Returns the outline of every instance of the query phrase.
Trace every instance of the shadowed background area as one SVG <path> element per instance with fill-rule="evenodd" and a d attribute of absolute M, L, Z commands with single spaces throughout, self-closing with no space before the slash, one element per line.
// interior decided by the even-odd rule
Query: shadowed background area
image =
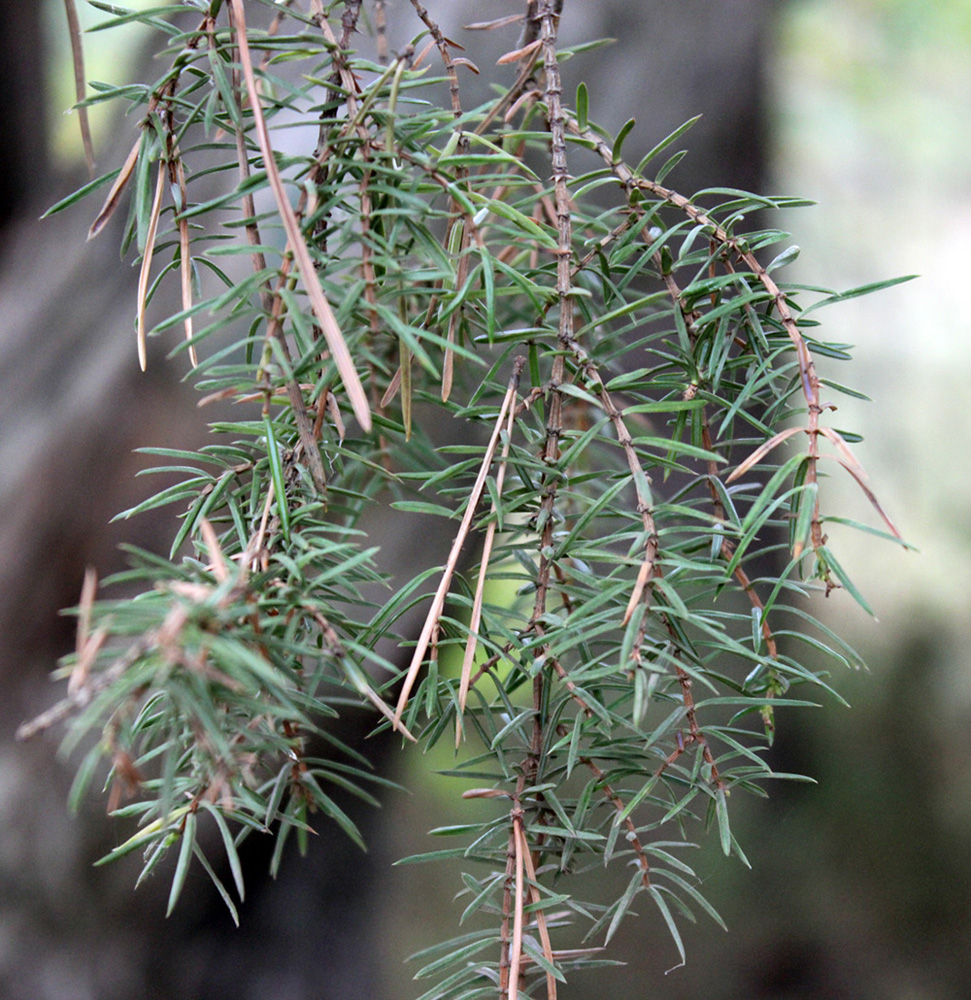
<path fill-rule="evenodd" d="M 666 974 L 678 957 L 656 912 L 629 923 L 615 941 L 614 955 L 630 964 L 569 983 L 563 997 L 868 998 L 947 1000 L 966 996 L 971 974 L 971 726 L 971 626 L 967 463 L 954 454 L 967 434 L 969 342 L 963 296 L 971 217 L 971 14 L 959 0 L 927 5 L 914 0 L 698 0 L 689 4 L 565 1 L 564 40 L 611 35 L 619 41 L 566 64 L 566 90 L 587 81 L 593 118 L 611 129 L 638 118 L 626 147 L 633 158 L 695 113 L 705 117 L 680 143 L 691 151 L 669 180 L 683 192 L 718 184 L 804 195 L 821 203 L 784 221 L 803 250 L 792 279 L 841 288 L 915 271 L 922 280 L 836 307 L 824 316 L 829 338 L 859 345 L 849 381 L 877 402 L 840 401 L 839 425 L 864 433 L 858 452 L 891 514 L 920 555 L 850 532 L 837 543 L 881 621 L 874 625 L 843 594 L 832 597 L 825 613 L 871 663 L 872 674 L 833 678 L 853 706 L 781 715 L 774 763 L 779 770 L 812 774 L 819 785 L 776 786 L 768 803 L 736 802 L 734 828 L 756 870 L 749 872 L 705 843 L 695 865 L 731 933 L 706 921 L 685 930 L 689 966 Z M 390 868 L 395 857 L 431 848 L 425 830 L 463 815 L 457 790 L 446 781 L 426 781 L 413 796 L 390 796 L 382 813 L 356 816 L 374 843 L 367 857 L 326 826 L 306 859 L 291 856 L 276 884 L 260 878 L 267 860 L 253 843 L 243 928 L 236 932 L 208 880 L 198 879 L 166 922 L 164 876 L 132 892 L 135 866 L 90 867 L 118 838 L 95 800 L 72 819 L 64 808 L 72 768 L 57 758 L 54 737 L 14 746 L 15 725 L 53 699 L 46 672 L 73 643 L 73 624 L 57 612 L 76 601 L 85 564 L 119 569 L 118 541 L 163 549 L 173 526 L 164 514 L 108 526 L 110 517 L 145 494 L 133 447 L 198 441 L 203 426 L 178 362 L 152 357 L 147 378 L 138 374 L 132 331 L 134 273 L 117 259 L 117 231 L 84 245 L 93 203 L 38 224 L 40 211 L 80 181 L 75 123 L 59 113 L 72 100 L 60 2 L 0 1 L 0 387 L 0 676 L 5 696 L 0 704 L 0 995 L 7 1000 L 101 998 L 384 998 L 406 1000 L 424 991 L 401 960 L 452 928 L 462 908 L 449 902 L 460 885 L 430 868 Z M 517 9 L 510 3 L 427 4 L 463 42 L 460 24 Z M 102 119 L 97 140 L 102 169 L 120 161 L 131 141 Z M 121 79 L 120 53 L 91 48 L 91 75 Z M 835 504 L 869 521 L 865 501 L 834 477 Z M 388 7 L 406 40 L 419 30 L 404 0 Z M 469 56 L 489 66 L 492 38 L 469 37 Z M 393 764 L 411 786 L 427 764 L 415 756 Z"/>

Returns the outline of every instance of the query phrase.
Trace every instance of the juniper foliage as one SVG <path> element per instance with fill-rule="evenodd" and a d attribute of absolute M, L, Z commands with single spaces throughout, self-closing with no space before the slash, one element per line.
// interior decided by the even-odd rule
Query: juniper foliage
<path fill-rule="evenodd" d="M 828 542 L 831 524 L 855 524 L 822 505 L 824 460 L 859 482 L 887 536 L 897 538 L 850 447 L 855 437 L 830 425 L 831 399 L 851 391 L 828 377 L 850 348 L 824 340 L 815 312 L 880 285 L 840 293 L 784 283 L 778 276 L 799 252 L 784 231 L 745 225 L 802 201 L 713 188 L 686 197 L 667 185 L 687 122 L 634 164 L 623 157 L 631 122 L 611 137 L 590 116 L 596 99 L 582 82 L 567 100 L 560 68 L 575 52 L 557 41 L 562 3 L 528 0 L 514 16 L 469 27 L 509 35 L 489 99 L 472 107 L 463 97 L 466 78 L 481 71 L 417 0 L 393 13 L 414 25 L 411 44 L 389 52 L 385 3 L 186 0 L 139 11 L 88 0 L 106 15 L 102 31 L 135 19 L 154 28 L 165 69 L 153 83 L 91 84 L 86 103 L 120 101 L 136 125 L 127 162 L 53 207 L 60 212 L 99 188 L 109 190 L 92 235 L 127 204 L 124 250 L 140 262 L 136 347 L 144 367 L 148 338 L 165 338 L 206 401 L 237 404 L 199 451 L 147 448 L 170 483 L 123 516 L 169 505 L 180 520 L 168 558 L 132 550 L 132 570 L 103 584 L 141 588 L 136 597 L 97 597 L 92 573 L 80 599 L 77 653 L 66 659 L 67 698 L 25 731 L 71 716 L 68 749 L 90 738 L 72 796 L 78 801 L 109 759 L 110 809 L 136 829 L 106 860 L 141 851 L 145 878 L 173 851 L 172 909 L 194 864 L 209 874 L 235 920 L 245 890 L 238 846 L 246 836 L 275 837 L 274 869 L 287 842 L 330 820 L 361 840 L 333 790 L 373 800 L 388 782 L 334 732 L 335 717 L 364 707 L 407 742 L 454 741 L 465 797 L 492 800 L 491 818 L 435 830 L 458 844 L 409 861 L 460 860 L 468 932 L 420 955 L 427 999 L 546 994 L 574 970 L 605 962 L 602 948 L 636 904 L 657 907 L 684 961 L 679 922 L 700 910 L 719 922 L 685 856 L 694 827 L 713 828 L 725 854 L 746 858 L 731 829 L 729 802 L 780 777 L 765 760 L 777 711 L 831 695 L 830 670 L 860 663 L 845 641 L 807 612 L 807 598 L 842 589 L 867 608 Z M 361 524 L 373 510 L 452 539 L 447 561 L 394 579 Z M 631 870 L 617 898 L 579 898 L 572 876 L 607 864 Z M 181 287 L 181 309 L 159 315 L 163 288 Z M 227 859 L 213 860 L 199 828 L 211 824 Z"/>

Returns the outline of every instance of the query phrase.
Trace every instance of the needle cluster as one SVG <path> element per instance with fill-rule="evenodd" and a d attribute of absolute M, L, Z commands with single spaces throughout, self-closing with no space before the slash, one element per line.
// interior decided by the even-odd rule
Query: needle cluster
<path fill-rule="evenodd" d="M 154 83 L 99 88 L 87 101 L 122 100 L 137 125 L 128 161 L 54 207 L 61 211 L 102 185 L 109 190 L 91 235 L 127 204 L 124 247 L 138 254 L 137 349 L 177 328 L 203 404 L 232 402 L 236 419 L 212 422 L 210 443 L 198 450 L 150 449 L 170 483 L 124 516 L 170 504 L 180 523 L 167 558 L 138 551 L 121 581 L 139 595 L 97 599 L 94 576 L 85 585 L 65 701 L 24 729 L 30 733 L 70 714 L 70 745 L 96 732 L 74 791 L 80 797 L 107 756 L 112 811 L 138 827 L 108 858 L 142 851 L 145 876 L 176 851 L 170 910 L 193 863 L 208 871 L 234 917 L 245 888 L 237 845 L 247 836 L 274 836 L 277 866 L 285 843 L 327 817 L 360 840 L 334 789 L 372 799 L 387 783 L 334 728 L 340 714 L 365 708 L 407 743 L 455 740 L 455 775 L 478 783 L 464 795 L 493 803 L 491 819 L 437 830 L 459 844 L 413 860 L 460 859 L 467 934 L 428 950 L 418 976 L 435 980 L 425 999 L 555 994 L 568 972 L 605 961 L 601 950 L 636 904 L 659 912 L 684 960 L 678 922 L 701 910 L 720 922 L 686 859 L 692 827 L 714 827 L 725 854 L 746 858 L 731 828 L 729 801 L 783 775 L 766 760 L 777 713 L 827 694 L 832 666 L 859 665 L 854 652 L 807 611 L 807 598 L 843 589 L 865 606 L 827 539 L 834 516 L 822 501 L 825 460 L 857 480 L 890 537 L 897 537 L 850 446 L 856 439 L 828 422 L 842 387 L 827 375 L 849 348 L 823 340 L 814 312 L 849 295 L 785 284 L 778 276 L 797 253 L 785 231 L 745 225 L 800 201 L 715 188 L 685 196 L 668 186 L 684 125 L 634 164 L 623 157 L 632 122 L 612 137 L 592 121 L 585 84 L 568 100 L 561 67 L 573 52 L 559 44 L 560 3 L 529 0 L 516 15 L 469 28 L 520 36 L 495 69 L 495 95 L 473 106 L 464 101 L 465 80 L 483 71 L 416 0 L 394 14 L 414 23 L 411 43 L 389 52 L 384 3 L 187 0 L 140 13 L 99 2 L 107 29 L 135 18 L 156 28 L 166 69 Z M 388 566 L 361 526 L 376 511 L 451 540 L 446 565 Z M 631 871 L 616 897 L 579 898 L 572 876 L 607 863 Z M 210 857 L 201 825 L 216 828 L 228 863 Z M 164 308 L 169 283 L 180 289 L 179 309 Z"/>

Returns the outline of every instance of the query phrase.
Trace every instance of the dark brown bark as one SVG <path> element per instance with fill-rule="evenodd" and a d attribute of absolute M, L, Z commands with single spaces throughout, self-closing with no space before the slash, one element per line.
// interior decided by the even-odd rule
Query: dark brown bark
<path fill-rule="evenodd" d="M 0 229 L 24 210 L 32 195 L 44 188 L 48 173 L 44 63 L 45 43 L 42 28 L 43 3 L 18 0 L 0 0 L 0 75 L 3 85 L 0 113 Z"/>

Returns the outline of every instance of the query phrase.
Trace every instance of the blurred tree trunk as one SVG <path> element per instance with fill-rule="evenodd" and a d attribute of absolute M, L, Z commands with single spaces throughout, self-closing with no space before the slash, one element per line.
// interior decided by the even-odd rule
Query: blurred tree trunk
<path fill-rule="evenodd" d="M 119 540 L 161 549 L 172 532 L 170 511 L 109 527 L 111 516 L 143 495 L 131 449 L 141 444 L 183 444 L 201 437 L 203 418 L 178 380 L 182 368 L 154 354 L 146 377 L 138 373 L 133 340 L 134 272 L 117 260 L 117 231 L 84 244 L 91 204 L 40 224 L 32 221 L 54 196 L 45 150 L 40 2 L 0 0 L 0 109 L 4 154 L 0 161 L 0 384 L 0 609 L 2 707 L 5 734 L 54 698 L 46 676 L 57 658 L 73 647 L 73 621 L 57 614 L 76 601 L 85 565 L 95 565 L 103 576 L 120 567 Z M 267 860 L 251 837 L 247 900 L 236 932 L 208 880 L 187 889 L 173 918 L 163 921 L 167 883 L 164 873 L 132 894 L 133 865 L 90 868 L 121 831 L 107 828 L 100 803 L 89 804 L 75 822 L 65 815 L 65 799 L 72 772 L 54 757 L 55 740 L 49 736 L 26 747 L 0 744 L 0 899 L 0 995 L 6 1000 L 75 1000 L 89 997 L 325 1000 L 380 995 L 382 917 L 376 880 L 388 860 L 363 855 L 324 823 L 307 859 L 290 858 L 275 885 L 264 877 Z M 757 188 L 765 168 L 762 73 L 770 0 L 730 0 L 719 5 L 567 1 L 563 24 L 571 38 L 610 33 L 621 42 L 577 63 L 596 103 L 590 113 L 610 126 L 636 114 L 638 140 L 646 148 L 699 110 L 708 118 L 681 143 L 694 151 L 672 180 L 686 190 L 713 183 Z M 466 17 L 442 13 L 452 38 L 464 22 L 482 19 L 482 4 L 465 4 Z M 356 812 L 367 836 L 379 817 Z M 403 573 L 410 571 L 407 553 L 398 554 Z"/>
<path fill-rule="evenodd" d="M 582 80 L 587 83 L 591 101 L 590 117 L 614 133 L 631 117 L 638 122 L 625 144 L 625 158 L 635 162 L 659 141 L 691 118 L 701 114 L 701 120 L 657 160 L 655 170 L 678 149 L 690 151 L 665 182 L 686 195 L 711 186 L 729 186 L 757 192 L 764 184 L 768 170 L 768 95 L 767 66 L 775 20 L 775 0 L 725 0 L 671 4 L 662 0 L 592 3 L 568 0 L 561 31 L 568 42 L 608 37 L 612 44 L 565 63 L 564 76 L 575 85 Z"/>
<path fill-rule="evenodd" d="M 3 155 L 0 159 L 0 230 L 24 209 L 29 200 L 46 187 L 48 171 L 44 122 L 44 41 L 42 27 L 43 4 L 36 2 L 23 2 L 19 0 L 0 0 L 0 78 L 4 84 L 0 102 L 0 136 L 3 142 Z"/>

